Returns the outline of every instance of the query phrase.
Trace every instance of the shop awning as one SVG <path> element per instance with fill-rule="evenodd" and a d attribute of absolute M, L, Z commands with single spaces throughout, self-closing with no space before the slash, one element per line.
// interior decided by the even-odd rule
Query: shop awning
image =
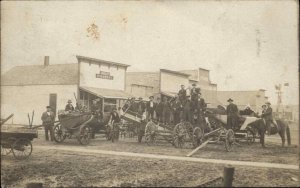
<path fill-rule="evenodd" d="M 89 93 L 97 96 L 103 98 L 121 99 L 127 99 L 133 97 L 132 95 L 121 90 L 105 89 L 101 88 L 87 87 L 80 87 L 80 89 Z"/>

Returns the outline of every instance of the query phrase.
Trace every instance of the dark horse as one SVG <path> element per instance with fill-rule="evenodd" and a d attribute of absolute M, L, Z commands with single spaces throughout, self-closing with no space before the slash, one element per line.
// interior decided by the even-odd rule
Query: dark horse
<path fill-rule="evenodd" d="M 284 147 L 285 143 L 285 134 L 287 135 L 287 139 L 289 147 L 291 145 L 291 141 L 290 130 L 288 123 L 284 121 L 279 119 L 280 120 L 276 120 L 277 124 L 277 128 L 276 126 L 271 128 L 271 135 L 274 135 L 278 133 L 280 135 L 282 142 L 282 147 Z M 265 123 L 263 119 L 259 119 L 255 121 L 248 125 L 257 130 L 260 136 L 260 142 L 265 149 L 265 135 L 267 128 Z"/>

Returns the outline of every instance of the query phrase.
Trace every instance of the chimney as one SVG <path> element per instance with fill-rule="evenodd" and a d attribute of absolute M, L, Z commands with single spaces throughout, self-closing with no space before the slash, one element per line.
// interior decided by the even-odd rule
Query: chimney
<path fill-rule="evenodd" d="M 49 66 L 49 56 L 45 56 L 44 59 L 44 66 Z"/>

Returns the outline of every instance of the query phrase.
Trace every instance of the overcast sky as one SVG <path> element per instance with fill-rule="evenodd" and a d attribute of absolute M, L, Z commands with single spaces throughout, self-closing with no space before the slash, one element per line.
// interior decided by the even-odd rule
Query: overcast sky
<path fill-rule="evenodd" d="M 44 55 L 50 55 L 50 64 L 77 63 L 75 55 L 82 55 L 131 65 L 128 71 L 157 71 L 160 67 L 173 70 L 202 68 L 211 69 L 211 81 L 218 84 L 218 90 L 251 90 L 266 89 L 272 103 L 276 102 L 274 84 L 289 82 L 289 87 L 284 88 L 284 103 L 298 104 L 298 25 L 298 6 L 297 1 L 176 1 L 140 1 L 124 2 L 120 1 L 112 2 L 107 1 L 69 2 L 37 2 L 33 1 L 23 2 L 2 2 L 1 1 L 1 51 L 1 74 L 14 66 L 36 64 L 42 64 Z M 98 35 L 98 39 L 87 30 L 93 23 L 98 27 L 94 30 Z"/>

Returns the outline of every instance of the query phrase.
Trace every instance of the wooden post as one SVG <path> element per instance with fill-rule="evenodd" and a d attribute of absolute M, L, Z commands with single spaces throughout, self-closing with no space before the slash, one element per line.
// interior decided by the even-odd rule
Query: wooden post
<path fill-rule="evenodd" d="M 224 185 L 222 186 L 227 187 L 232 187 L 233 178 L 234 174 L 234 167 L 230 166 L 226 166 L 228 167 L 224 167 L 224 172 L 223 176 L 224 180 Z"/>
<path fill-rule="evenodd" d="M 193 150 L 193 151 L 186 155 L 188 157 L 192 156 L 192 155 L 200 149 L 207 145 L 212 139 L 213 138 L 210 138 L 204 142 L 199 146 Z"/>
<path fill-rule="evenodd" d="M 43 183 L 27 183 L 26 186 L 26 188 L 43 188 Z"/>

